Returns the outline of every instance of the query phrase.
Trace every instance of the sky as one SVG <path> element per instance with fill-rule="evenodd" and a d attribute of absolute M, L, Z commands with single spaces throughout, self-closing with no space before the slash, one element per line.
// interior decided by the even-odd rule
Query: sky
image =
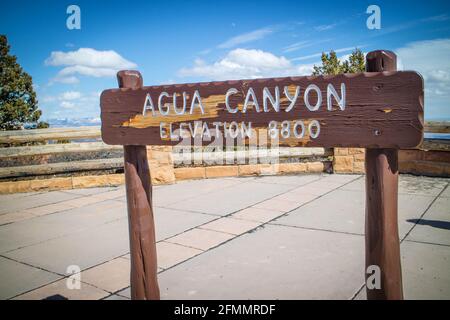
<path fill-rule="evenodd" d="M 393 50 L 398 56 L 398 70 L 416 70 L 425 78 L 425 120 L 450 120 L 450 1 L 327 1 L 287 1 L 283 0 L 269 1 L 210 1 L 122 1 L 69 1 L 57 0 L 28 1 L 16 0 L 1 2 L 0 34 L 6 34 L 12 51 L 25 71 L 32 76 L 44 120 L 89 118 L 97 122 L 100 112 L 99 97 L 102 90 L 117 87 L 116 72 L 123 69 L 138 69 L 143 76 L 145 85 L 153 85 L 218 80 L 301 75 L 309 75 L 314 64 L 320 64 L 320 54 L 334 49 L 343 60 L 357 47 L 366 53 L 378 49 Z M 369 29 L 366 22 L 371 15 L 365 12 L 371 4 L 380 7 L 380 29 Z M 72 15 L 66 11 L 71 4 L 80 7 L 80 29 L 68 29 L 66 21 Z"/>

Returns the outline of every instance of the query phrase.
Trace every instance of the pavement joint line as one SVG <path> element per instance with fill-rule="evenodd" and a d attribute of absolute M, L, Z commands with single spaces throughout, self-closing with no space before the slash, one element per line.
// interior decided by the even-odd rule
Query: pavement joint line
<path fill-rule="evenodd" d="M 355 300 L 358 295 L 363 289 L 366 286 L 364 282 L 360 287 L 353 295 L 349 300 Z"/>
<path fill-rule="evenodd" d="M 450 245 L 437 243 L 426 242 L 413 240 L 402 240 L 401 244 L 405 242 L 418 243 L 420 244 L 433 245 L 446 247 L 450 247 Z M 351 299 L 352 300 L 354 300 L 357 296 L 362 290 L 366 285 L 365 286 L 365 282 L 360 289 L 355 293 Z"/>
<path fill-rule="evenodd" d="M 2 257 L 13 261 L 17 263 L 23 264 L 34 268 L 61 276 L 61 278 L 55 280 L 29 290 L 20 293 L 12 297 L 8 298 L 8 300 L 13 299 L 19 296 L 39 289 L 52 284 L 58 281 L 66 279 L 73 275 L 73 274 L 69 275 L 63 274 L 53 271 L 51 271 L 41 267 L 32 265 L 28 263 L 17 260 L 4 256 L 0 254 L 0 257 Z M 127 259 L 122 256 L 126 255 L 127 254 L 122 254 L 124 255 L 117 256 L 109 260 L 100 263 L 82 270 L 78 273 L 78 272 L 74 274 L 80 274 L 85 271 L 89 270 L 102 265 L 108 262 L 110 262 L 116 259 L 120 258 Z M 90 283 L 80 280 L 80 282 L 84 283 L 106 292 L 111 294 L 111 292 L 105 289 L 96 286 Z M 126 287 L 119 290 L 119 291 L 124 289 L 128 287 Z"/>
<path fill-rule="evenodd" d="M 59 273 L 54 271 L 48 270 L 42 267 L 36 266 L 26 262 L 14 259 L 15 258 L 8 257 L 1 254 L 0 253 L 0 257 L 4 258 L 17 263 L 21 264 L 37 269 L 41 270 L 46 272 L 55 274 L 59 276 L 63 276 L 64 277 L 65 275 Z"/>
<path fill-rule="evenodd" d="M 334 233 L 349 235 L 360 236 L 364 236 L 364 234 L 350 232 L 342 231 L 327 229 L 318 228 L 308 227 L 299 226 L 289 225 L 278 223 L 272 222 L 274 223 L 268 223 L 269 225 L 282 227 L 295 228 L 307 230 L 316 231 L 320 231 Z"/>
<path fill-rule="evenodd" d="M 224 217 L 228 217 L 233 214 L 240 211 L 251 207 L 255 205 L 274 198 L 278 196 L 293 190 L 299 187 L 305 186 L 311 183 L 321 180 L 326 176 L 322 175 L 314 180 L 308 182 L 304 184 L 300 185 L 293 186 L 293 188 L 282 192 L 271 197 L 255 203 L 249 206 L 230 213 L 224 216 L 218 216 L 218 218 L 204 223 L 185 230 L 184 231 L 161 240 L 156 243 L 164 241 L 174 244 L 180 245 L 182 246 L 199 250 L 198 248 L 188 246 L 168 241 L 169 238 L 175 237 L 181 234 L 194 229 L 202 226 L 206 224 L 220 219 Z M 164 269 L 163 272 L 177 265 L 185 262 L 205 252 L 215 248 L 226 243 L 243 234 L 252 232 L 263 225 L 263 224 L 258 225 L 258 226 L 239 235 L 234 235 L 234 237 L 228 240 L 208 249 L 209 250 L 204 250 L 200 249 L 202 252 L 198 253 L 198 254 L 193 256 L 186 260 L 184 260 L 177 264 L 168 268 Z M 77 231 L 73 233 L 66 234 L 58 237 L 47 239 L 43 241 L 35 243 L 30 245 L 17 248 L 5 252 L 3 253 L 8 253 L 28 247 L 44 243 L 53 240 L 75 234 L 87 230 L 92 227 L 88 227 Z M 256 179 L 254 178 L 248 181 L 240 182 L 235 185 L 228 186 L 227 188 L 238 185 L 250 182 Z M 111 221 L 107 222 L 100 225 L 104 225 L 125 218 L 121 218 Z M 78 198 L 84 197 L 90 197 L 91 195 L 87 196 L 76 197 Z M 202 212 L 197 212 L 193 211 L 193 212 L 197 213 L 206 214 Z M 216 190 L 209 192 L 203 194 L 207 194 L 218 190 Z M 108 201 L 106 199 L 98 202 Z M 225 234 L 229 234 L 230 233 L 220 232 Z M 348 182 L 349 183 L 357 179 L 355 179 Z M 330 191 L 328 192 L 334 191 L 334 189 Z M 173 209 L 171 208 L 165 208 L 168 209 Z M 207 215 L 212 215 L 211 213 Z M 97 225 L 93 227 L 98 227 Z M 195 198 L 195 196 L 191 198 Z M 219 232 L 221 231 L 214 231 Z M 105 263 L 107 262 L 102 262 Z M 87 270 L 89 269 L 84 269 Z M 34 288 L 37 289 L 39 288 Z"/>
<path fill-rule="evenodd" d="M 82 208 L 86 206 L 85 205 L 80 207 L 72 206 L 69 205 L 68 208 L 45 214 L 39 215 L 29 212 L 32 216 L 33 217 L 26 218 L 16 221 L 9 222 L 1 224 L 0 223 L 0 227 L 18 222 L 30 220 L 32 219 L 50 215 L 67 211 L 74 209 Z M 59 202 L 31 208 L 19 210 L 19 211 L 8 212 L 4 214 L 12 214 L 39 208 L 49 205 L 59 204 L 64 202 L 76 199 L 80 199 L 82 197 L 77 197 L 77 198 L 66 200 Z M 99 199 L 99 201 L 94 203 L 100 203 L 108 201 L 120 201 L 115 198 L 113 199 Z M 84 197 L 89 197 L 87 196 L 81 196 Z M 92 204 L 91 202 L 90 204 L 86 204 L 88 205 Z"/>
<path fill-rule="evenodd" d="M 424 211 L 414 224 L 400 241 L 401 244 L 410 234 L 417 225 L 423 218 L 425 215 L 437 200 L 446 189 L 447 189 L 449 185 L 448 181 L 447 184 L 445 186 L 439 193 L 431 202 Z"/>
<path fill-rule="evenodd" d="M 168 241 L 171 239 L 167 239 L 167 240 L 156 242 L 159 243 L 165 242 L 168 243 L 173 244 L 187 248 L 198 250 L 202 251 L 202 252 L 206 251 L 206 250 L 191 246 L 185 244 L 181 244 L 176 242 Z M 207 230 L 210 231 L 212 230 Z M 205 230 L 204 228 L 203 230 Z M 217 232 L 219 232 L 218 230 Z M 222 231 L 221 233 L 223 233 Z"/>
<path fill-rule="evenodd" d="M 42 244 L 46 242 L 54 240 L 63 238 L 83 232 L 90 229 L 109 224 L 124 219 L 128 219 L 128 217 L 121 217 L 123 218 L 118 218 L 98 225 L 88 226 L 77 230 L 73 232 L 61 235 L 41 241 L 34 243 L 26 245 L 9 250 L 8 251 L 0 252 L 0 257 L 4 254 L 10 253 L 15 251 L 18 250 L 33 246 Z"/>
<path fill-rule="evenodd" d="M 210 216 L 214 216 L 216 217 L 220 215 L 208 213 L 197 211 L 190 210 L 184 209 L 174 208 L 162 206 L 154 206 L 154 208 L 160 208 L 168 210 L 178 211 L 181 212 L 185 212 L 197 214 L 201 214 Z"/>
<path fill-rule="evenodd" d="M 90 196 L 95 195 L 95 194 L 81 194 L 74 191 L 73 190 L 87 189 L 100 188 L 102 189 L 106 187 L 99 186 L 101 187 L 83 188 L 75 188 L 62 190 L 60 191 L 66 193 L 70 194 L 83 195 L 81 196 L 86 197 Z M 101 191 L 97 193 L 96 194 L 101 194 L 105 193 L 119 190 L 119 188 L 117 187 L 112 187 L 116 189 L 112 190 L 109 190 Z"/>
<path fill-rule="evenodd" d="M 174 204 L 178 204 L 180 202 L 188 200 L 193 199 L 201 195 L 205 195 L 221 190 L 233 187 L 237 185 L 245 184 L 251 182 L 255 182 L 256 179 L 257 181 L 257 177 L 252 177 L 249 181 L 245 181 L 239 182 L 234 185 L 227 186 L 223 188 L 211 191 L 206 192 L 199 195 L 197 195 L 180 200 L 177 201 L 172 203 L 168 203 L 169 206 Z M 294 190 L 294 189 L 308 184 L 313 182 L 318 181 L 325 177 L 327 177 L 323 175 L 320 175 L 319 177 L 312 181 L 305 183 L 307 184 L 299 185 L 295 186 L 295 188 L 288 190 L 276 195 L 277 196 L 290 191 Z M 237 177 L 226 177 L 227 180 L 231 180 Z M 272 197 L 261 201 L 262 202 L 268 200 L 272 199 L 274 197 Z M 271 183 L 264 183 L 267 184 L 274 184 L 279 185 L 281 184 Z M 205 178 L 208 179 L 220 179 L 218 178 Z M 246 176 L 245 179 L 249 179 Z M 242 209 L 241 209 L 237 211 L 244 210 Z M 296 176 L 296 175 L 290 175 L 292 176 Z M 199 179 L 194 179 L 197 180 L 201 180 Z M 302 175 L 298 175 L 297 176 L 301 176 Z M 313 176 L 315 175 L 311 175 L 309 176 Z M 255 203 L 257 204 L 261 202 Z M 290 186 L 292 185 L 287 185 Z M 196 212 L 198 211 L 193 211 Z"/>
<path fill-rule="evenodd" d="M 238 185 L 239 185 L 251 182 L 252 181 L 241 181 L 243 182 L 238 182 L 235 184 L 220 188 L 210 191 L 208 191 L 204 193 L 198 194 L 191 197 L 189 197 L 169 203 L 166 205 L 171 205 L 175 204 L 201 196 L 205 195 L 221 190 L 237 186 Z M 183 182 L 186 182 L 200 180 L 205 180 L 220 179 L 218 178 L 207 178 L 205 179 L 191 179 Z M 177 185 L 179 184 L 174 184 Z"/>
<path fill-rule="evenodd" d="M 409 242 L 422 244 L 431 245 L 447 247 L 450 247 L 450 245 L 449 244 L 435 243 L 423 241 L 413 240 L 408 240 L 408 239 L 403 242 Z"/>
<path fill-rule="evenodd" d="M 291 189 L 276 194 L 271 197 L 267 198 L 243 208 L 241 208 L 237 210 L 222 216 L 223 215 L 216 215 L 217 219 L 212 220 L 198 225 L 171 236 L 167 237 L 159 241 L 166 241 L 166 240 L 192 230 L 196 228 L 199 228 L 204 225 L 218 220 L 222 218 L 229 217 L 234 214 L 238 212 L 252 207 L 258 204 L 274 198 L 281 195 L 291 191 L 299 187 L 302 187 L 314 182 L 318 181 L 322 179 L 322 175 L 321 177 L 317 179 L 306 183 L 302 185 L 296 186 Z M 313 201 L 318 198 L 314 198 L 314 199 L 310 201 Z M 165 208 L 167 209 L 171 209 L 170 206 L 169 208 Z M 250 232 L 252 230 L 250 230 L 246 232 Z M 299 207 L 296 208 L 292 210 L 295 210 Z M 275 218 L 276 219 L 280 217 L 282 216 Z M 275 219 L 268 221 L 269 222 L 273 220 Z M 349 183 L 353 181 L 353 180 L 349 182 Z M 201 212 L 197 212 L 195 213 L 199 213 Z M 258 227 L 262 225 L 262 224 L 258 226 Z M 212 215 L 214 214 L 209 214 Z"/>
<path fill-rule="evenodd" d="M 55 204 L 61 203 L 63 202 L 72 200 L 77 199 L 83 198 L 85 196 L 79 195 L 78 196 L 71 199 L 67 199 L 59 201 L 49 203 L 32 207 L 24 209 L 17 211 L 15 211 L 3 213 L 1 215 L 10 213 L 14 213 L 19 212 L 24 210 L 28 210 L 42 207 Z M 39 193 L 38 194 L 34 194 L 34 195 L 38 195 L 43 193 Z M 58 190 L 57 192 L 63 192 Z M 76 194 L 71 194 L 74 195 Z M 32 196 L 31 194 L 30 196 Z"/>
<path fill-rule="evenodd" d="M 421 243 L 419 244 L 435 245 L 447 247 L 450 247 L 450 245 L 437 243 L 433 243 L 420 241 L 406 239 L 407 236 L 411 233 L 414 228 L 423 217 L 426 213 L 431 207 L 434 203 L 449 186 L 448 182 L 446 185 L 441 191 L 433 200 L 425 210 L 418 220 L 405 235 L 400 241 L 400 245 L 404 242 Z M 362 290 L 365 286 L 365 284 L 363 284 L 361 288 L 356 292 L 352 298 L 353 301 Z"/>
<path fill-rule="evenodd" d="M 164 268 L 164 272 L 184 263 L 196 257 L 206 253 L 213 250 L 218 247 L 221 246 L 246 234 L 249 234 L 255 232 L 259 228 L 265 228 L 265 226 L 274 220 L 275 220 L 281 217 L 280 216 L 261 224 L 256 227 L 238 235 L 223 242 L 219 243 L 219 244 L 201 252 L 196 255 L 193 256 L 176 264 L 165 269 Z M 316 199 L 321 197 L 336 190 L 337 189 L 350 183 L 362 177 L 358 177 L 356 178 L 351 180 L 336 188 L 329 191 L 323 195 L 316 198 L 299 206 L 284 214 L 282 216 L 285 215 L 295 210 L 308 203 L 316 200 Z M 305 184 L 305 185 L 320 180 L 320 179 L 309 182 L 309 183 Z M 249 208 L 250 206 L 243 209 L 241 209 L 237 211 L 236 212 Z M 224 217 L 227 217 L 235 212 L 234 212 Z M 263 200 L 265 201 L 271 199 L 270 197 L 269 199 Z M 190 229 L 189 230 L 193 229 L 197 227 L 195 227 Z M 290 190 L 286 191 L 284 192 L 289 192 Z M 161 241 L 165 241 L 167 240 L 163 240 Z M 294 187 L 292 190 L 295 189 Z M 188 231 L 187 229 L 185 232 Z M 203 225 L 207 223 L 202 224 Z M 198 227 L 202 225 L 197 226 Z M 169 242 L 171 241 L 166 241 Z"/>

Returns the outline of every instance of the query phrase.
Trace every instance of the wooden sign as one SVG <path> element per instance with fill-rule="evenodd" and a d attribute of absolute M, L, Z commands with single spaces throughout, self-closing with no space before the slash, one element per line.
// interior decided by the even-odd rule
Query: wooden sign
<path fill-rule="evenodd" d="M 296 146 L 398 148 L 411 148 L 421 144 L 423 133 L 423 78 L 415 72 L 378 72 L 325 76 L 294 77 L 171 85 L 113 89 L 103 91 L 101 98 L 102 137 L 107 144 L 126 145 L 175 145 L 188 138 L 197 143 L 208 144 L 216 138 L 240 139 L 247 143 L 263 131 L 272 139 L 278 140 L 280 145 Z"/>
<path fill-rule="evenodd" d="M 245 143 L 254 143 L 255 137 L 264 136 L 279 144 L 293 146 L 354 147 L 366 147 L 365 163 L 366 179 L 366 222 L 365 226 L 366 262 L 365 277 L 368 282 L 372 277 L 369 272 L 375 266 L 380 271 L 381 286 L 371 288 L 366 284 L 367 299 L 403 299 L 400 252 L 397 212 L 398 206 L 398 148 L 413 148 L 422 142 L 423 134 L 423 78 L 415 72 L 396 72 L 397 59 L 393 51 L 377 50 L 366 54 L 366 73 L 319 77 L 294 77 L 143 87 L 142 75 L 137 71 L 121 70 L 117 74 L 119 89 L 104 90 L 101 96 L 102 137 L 105 143 L 124 145 L 124 166 L 128 207 L 131 269 L 130 276 L 132 299 L 159 299 L 160 295 L 157 277 L 157 258 L 151 182 L 146 145 L 172 145 L 185 142 L 207 144 L 216 139 L 238 140 Z"/>

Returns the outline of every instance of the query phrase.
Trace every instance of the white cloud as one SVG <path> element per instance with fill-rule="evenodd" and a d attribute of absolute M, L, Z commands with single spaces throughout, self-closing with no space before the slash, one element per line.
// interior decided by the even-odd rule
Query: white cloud
<path fill-rule="evenodd" d="M 273 33 L 275 31 L 271 28 L 267 27 L 268 28 L 263 28 L 259 29 L 246 33 L 233 37 L 224 42 L 219 45 L 218 44 L 218 48 L 230 48 L 238 46 L 238 45 L 258 40 L 263 38 Z"/>
<path fill-rule="evenodd" d="M 332 23 L 334 24 L 322 25 L 321 25 L 314 27 L 315 30 L 321 32 L 319 31 L 324 31 L 333 29 L 334 28 L 339 24 L 336 23 Z"/>
<path fill-rule="evenodd" d="M 64 52 L 60 51 L 55 51 L 51 53 L 50 57 L 45 60 L 45 64 L 48 66 L 64 66 L 64 68 L 58 72 L 57 76 L 53 80 L 53 82 L 59 82 L 71 84 L 79 81 L 76 75 L 81 75 L 93 77 L 105 77 L 114 76 L 118 70 L 134 68 L 138 65 L 125 59 L 119 54 L 112 50 L 100 51 L 90 48 L 81 48 L 75 51 Z"/>
<path fill-rule="evenodd" d="M 53 78 L 50 82 L 50 84 L 53 84 L 53 82 L 59 82 L 65 84 L 75 84 L 79 83 L 79 79 L 77 77 L 73 76 L 65 76 L 57 75 L 57 76 Z"/>
<path fill-rule="evenodd" d="M 448 63 L 448 58 L 450 55 L 450 39 L 435 39 L 409 43 L 404 47 L 395 50 L 399 60 L 399 69 L 412 70 L 419 72 L 423 76 L 425 84 L 425 111 L 427 116 L 431 118 L 438 118 L 445 117 L 450 118 L 450 109 L 448 103 L 450 96 L 450 66 Z"/>
<path fill-rule="evenodd" d="M 72 102 L 64 101 L 63 100 L 60 104 L 61 107 L 65 109 L 71 109 L 75 107 L 75 104 Z"/>
<path fill-rule="evenodd" d="M 290 45 L 283 48 L 283 52 L 290 52 L 298 50 L 302 48 L 308 47 L 312 45 L 312 42 L 310 41 L 305 40 L 305 41 L 296 42 L 296 43 Z"/>
<path fill-rule="evenodd" d="M 282 56 L 277 56 L 271 53 L 260 50 L 250 49 L 243 49 L 239 48 L 231 51 L 222 59 L 211 64 L 209 64 L 202 60 L 198 59 L 194 62 L 194 66 L 190 68 L 184 68 L 179 71 L 179 76 L 191 76 L 217 80 L 252 78 L 302 75 L 311 74 L 313 65 L 293 65 L 291 61 Z"/>
<path fill-rule="evenodd" d="M 72 100 L 79 99 L 81 97 L 81 93 L 77 91 L 68 91 L 63 93 L 62 93 L 60 97 L 63 100 Z"/>
<path fill-rule="evenodd" d="M 309 41 L 311 40 L 300 41 L 292 44 L 283 48 L 283 52 L 287 53 L 290 52 L 297 51 L 300 49 L 301 49 L 315 45 L 331 41 L 331 39 L 321 39 L 323 40 Z"/>

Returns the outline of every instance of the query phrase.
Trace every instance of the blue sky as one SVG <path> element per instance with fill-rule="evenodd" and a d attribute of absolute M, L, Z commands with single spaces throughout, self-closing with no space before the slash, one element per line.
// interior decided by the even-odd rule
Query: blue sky
<path fill-rule="evenodd" d="M 120 69 L 138 69 L 143 75 L 145 85 L 170 83 L 310 74 L 312 65 L 320 63 L 320 52 L 335 49 L 342 58 L 357 46 L 365 52 L 377 49 L 395 50 L 399 57 L 399 68 L 418 71 L 425 77 L 426 97 L 426 119 L 450 119 L 450 1 L 444 1 L 265 1 L 60 1 L 16 1 L 3 1 L 0 33 L 7 35 L 13 53 L 23 67 L 33 78 L 44 119 L 99 117 L 99 93 L 104 89 L 117 87 L 115 72 Z M 81 10 L 81 30 L 69 30 L 66 26 L 67 6 L 77 4 Z M 381 30 L 369 30 L 366 26 L 367 6 L 377 4 L 381 10 Z"/>

